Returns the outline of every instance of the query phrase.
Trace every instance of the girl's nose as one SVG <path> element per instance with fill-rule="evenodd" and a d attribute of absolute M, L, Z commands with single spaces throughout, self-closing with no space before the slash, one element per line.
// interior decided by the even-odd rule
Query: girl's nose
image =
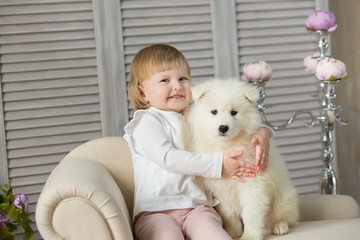
<path fill-rule="evenodd" d="M 178 90 L 182 88 L 181 84 L 179 80 L 175 80 L 174 82 L 173 80 L 173 85 L 172 86 L 174 90 Z"/>

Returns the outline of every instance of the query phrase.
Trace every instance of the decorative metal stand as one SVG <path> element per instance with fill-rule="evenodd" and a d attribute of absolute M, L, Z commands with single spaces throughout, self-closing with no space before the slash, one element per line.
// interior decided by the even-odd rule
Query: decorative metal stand
<path fill-rule="evenodd" d="M 321 124 L 322 128 L 323 159 L 323 167 L 320 179 L 320 192 L 323 194 L 337 194 L 339 193 L 337 177 L 333 169 L 332 162 L 334 158 L 334 153 L 332 149 L 334 125 L 335 121 L 345 126 L 349 121 L 341 119 L 340 115 L 343 110 L 352 110 L 358 112 L 360 112 L 359 110 L 352 108 L 344 108 L 335 104 L 336 94 L 335 87 L 339 80 L 329 81 L 318 80 L 321 104 L 322 104 L 321 115 L 317 117 L 313 116 L 312 111 L 305 110 L 297 112 L 283 124 L 278 126 L 272 125 L 267 119 L 265 113 L 267 107 L 263 104 L 266 97 L 265 90 L 265 82 L 252 82 L 258 87 L 260 94 L 260 98 L 258 102 L 258 109 L 262 117 L 265 124 L 266 124 L 275 130 L 287 128 L 300 114 L 306 114 L 310 117 L 311 121 L 304 124 L 307 127 L 312 127 L 315 123 L 316 120 Z M 328 39 L 329 32 L 321 30 L 317 31 L 319 35 L 319 41 L 320 57 L 316 59 L 321 60 L 329 57 L 325 55 L 329 46 Z"/>
<path fill-rule="evenodd" d="M 265 124 L 275 130 L 283 129 L 289 126 L 299 115 L 304 114 L 308 114 L 311 119 L 311 123 L 307 122 L 304 124 L 306 127 L 310 127 L 314 125 L 315 119 L 315 118 L 312 113 L 308 110 L 298 111 L 283 124 L 278 126 L 276 126 L 270 123 L 267 119 L 265 113 L 265 111 L 268 107 L 264 105 L 265 97 L 266 99 L 265 88 L 265 82 L 253 82 L 253 84 L 257 86 L 259 90 L 260 96 L 257 107 Z"/>

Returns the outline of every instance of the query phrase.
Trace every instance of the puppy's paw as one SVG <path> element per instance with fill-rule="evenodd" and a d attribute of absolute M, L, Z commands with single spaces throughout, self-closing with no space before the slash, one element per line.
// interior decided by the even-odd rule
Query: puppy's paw
<path fill-rule="evenodd" d="M 276 235 L 284 235 L 288 233 L 289 231 L 289 227 L 287 222 L 280 222 L 276 224 L 272 227 L 272 233 Z"/>

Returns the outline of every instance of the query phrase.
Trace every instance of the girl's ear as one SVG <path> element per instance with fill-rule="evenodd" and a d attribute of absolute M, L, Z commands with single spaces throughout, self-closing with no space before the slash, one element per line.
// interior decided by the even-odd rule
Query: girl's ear
<path fill-rule="evenodd" d="M 143 98 L 144 102 L 148 103 L 149 102 L 146 96 L 145 91 L 144 91 L 142 86 L 140 84 L 138 87 L 139 92 L 141 97 Z"/>

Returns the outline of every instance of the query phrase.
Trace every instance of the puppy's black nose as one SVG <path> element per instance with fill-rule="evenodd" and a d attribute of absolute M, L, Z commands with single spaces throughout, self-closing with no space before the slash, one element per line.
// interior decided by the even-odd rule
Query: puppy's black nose
<path fill-rule="evenodd" d="M 219 131 L 224 134 L 225 133 L 229 130 L 229 127 L 226 125 L 220 125 L 219 127 Z"/>

